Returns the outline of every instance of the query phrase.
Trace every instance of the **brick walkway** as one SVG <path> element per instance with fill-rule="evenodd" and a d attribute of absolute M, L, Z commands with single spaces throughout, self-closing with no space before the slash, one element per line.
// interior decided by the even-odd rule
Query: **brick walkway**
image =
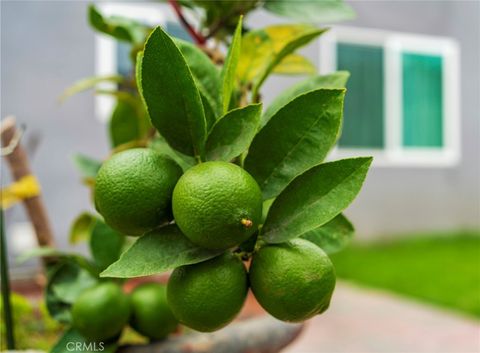
<path fill-rule="evenodd" d="M 331 353 L 335 352 L 356 353 L 442 353 L 446 352 L 465 353 L 480 352 L 480 322 L 471 319 L 451 312 L 383 292 L 360 288 L 349 284 L 339 283 L 336 290 L 331 307 L 326 313 L 311 320 L 298 340 L 282 353 Z"/>

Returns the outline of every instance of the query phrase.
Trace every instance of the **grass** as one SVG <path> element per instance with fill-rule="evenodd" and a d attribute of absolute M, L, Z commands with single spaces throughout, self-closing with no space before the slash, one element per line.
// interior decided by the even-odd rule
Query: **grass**
<path fill-rule="evenodd" d="M 353 244 L 343 251 L 332 256 L 339 277 L 363 285 L 384 289 L 444 307 L 454 309 L 480 319 L 480 232 L 459 232 L 450 234 L 411 235 L 395 240 L 362 244 Z"/>

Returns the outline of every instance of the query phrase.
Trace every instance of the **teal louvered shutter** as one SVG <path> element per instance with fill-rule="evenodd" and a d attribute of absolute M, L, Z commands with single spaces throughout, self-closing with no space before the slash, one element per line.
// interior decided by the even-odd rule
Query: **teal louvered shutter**
<path fill-rule="evenodd" d="M 403 145 L 406 147 L 442 147 L 443 143 L 443 133 L 442 118 L 443 114 L 442 103 L 442 67 L 443 61 L 441 56 L 426 55 L 424 54 L 402 53 L 402 60 L 403 106 Z"/>
<path fill-rule="evenodd" d="M 350 71 L 351 75 L 347 85 L 347 94 L 345 99 L 343 131 L 339 143 L 339 147 L 383 148 L 384 144 L 384 72 L 383 51 L 382 47 L 344 43 L 337 43 L 337 69 Z"/>

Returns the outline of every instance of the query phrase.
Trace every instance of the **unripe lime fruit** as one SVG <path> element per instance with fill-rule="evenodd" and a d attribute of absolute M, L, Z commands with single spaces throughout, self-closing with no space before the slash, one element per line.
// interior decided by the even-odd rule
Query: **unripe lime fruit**
<path fill-rule="evenodd" d="M 117 231 L 129 235 L 141 235 L 165 222 L 171 213 L 171 200 L 174 187 L 183 172 L 179 165 L 167 156 L 162 155 L 151 149 L 143 148 L 135 148 L 114 154 L 110 159 L 104 162 L 96 177 L 94 192 L 96 208 L 104 218 L 106 223 Z"/>
<path fill-rule="evenodd" d="M 130 312 L 130 305 L 128 296 L 124 294 L 121 288 L 113 282 L 104 282 L 87 289 L 78 297 L 72 307 L 72 319 L 73 327 L 77 329 L 85 338 L 91 341 L 104 341 L 112 338 L 120 334 L 123 328 L 128 323 Z"/>
<path fill-rule="evenodd" d="M 231 254 L 225 254 L 207 261 L 191 265 L 182 266 L 174 270 L 169 280 L 167 290 L 167 300 L 176 318 L 183 324 L 195 330 L 203 332 L 210 332 L 220 329 L 232 321 L 242 308 L 248 291 L 247 274 L 243 263 Z"/>
<path fill-rule="evenodd" d="M 173 212 L 176 223 L 185 235 L 194 243 L 202 247 L 212 249 L 226 249 L 241 243 L 252 235 L 256 230 L 261 220 L 262 212 L 262 196 L 260 188 L 252 176 L 240 167 L 231 163 L 217 161 L 203 163 L 189 169 L 180 179 L 175 187 L 173 194 Z"/>
<path fill-rule="evenodd" d="M 323 312 L 328 308 L 335 285 L 336 279 L 333 265 L 327 255 L 317 246 L 307 240 L 295 239 L 289 242 L 265 246 L 258 251 L 253 257 L 249 273 L 250 284 L 255 297 L 264 309 L 273 316 L 283 321 L 296 322 L 303 321 Z"/>
<path fill-rule="evenodd" d="M 149 338 L 158 340 L 164 338 L 176 330 L 178 323 L 167 303 L 166 292 L 166 285 L 151 282 L 142 284 L 136 287 L 131 294 L 131 304 L 132 312 L 130 320 L 130 325 L 139 333 Z"/>

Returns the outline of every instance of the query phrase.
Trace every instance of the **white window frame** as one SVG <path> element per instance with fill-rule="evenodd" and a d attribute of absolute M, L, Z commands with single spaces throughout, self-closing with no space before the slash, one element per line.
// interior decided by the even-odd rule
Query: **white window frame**
<path fill-rule="evenodd" d="M 343 43 L 378 46 L 384 49 L 384 148 L 380 149 L 360 148 L 348 148 L 337 146 L 331 154 L 332 159 L 344 158 L 353 156 L 372 155 L 374 160 L 373 166 L 388 167 L 403 166 L 422 167 L 455 167 L 460 161 L 461 150 L 460 139 L 460 113 L 459 50 L 457 42 L 451 38 L 421 35 L 362 28 L 337 26 L 320 38 L 319 71 L 324 74 L 336 71 L 336 51 L 337 43 Z M 442 117 L 443 147 L 408 147 L 402 146 L 403 127 L 402 122 L 402 68 L 401 55 L 405 52 L 442 56 L 442 74 Z"/>

